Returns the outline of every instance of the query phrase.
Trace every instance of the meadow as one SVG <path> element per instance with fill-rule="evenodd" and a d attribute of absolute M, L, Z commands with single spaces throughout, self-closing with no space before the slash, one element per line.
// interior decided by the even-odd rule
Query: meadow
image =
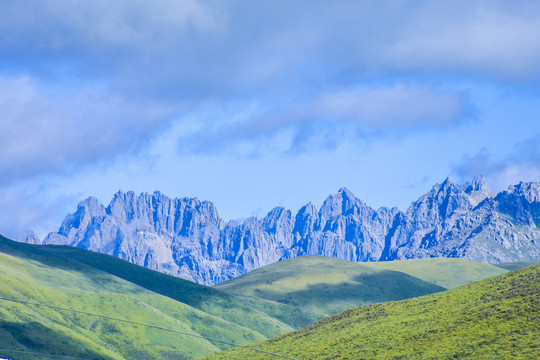
<path fill-rule="evenodd" d="M 461 286 L 444 292 L 401 301 L 362 306 L 326 318 L 308 327 L 256 345 L 262 349 L 297 359 L 451 359 L 461 358 L 482 359 L 540 359 L 540 264 Z M 273 357 L 243 349 L 235 349 L 210 355 L 207 360 L 245 359 L 269 359 Z"/>

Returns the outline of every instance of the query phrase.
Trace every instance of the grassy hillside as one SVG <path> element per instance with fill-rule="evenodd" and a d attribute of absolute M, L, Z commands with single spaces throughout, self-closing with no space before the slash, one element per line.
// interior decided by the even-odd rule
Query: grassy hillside
<path fill-rule="evenodd" d="M 539 263 L 539 261 L 524 261 L 520 262 L 514 262 L 495 264 L 495 266 L 496 266 L 510 271 L 519 269 L 533 265 Z"/>
<path fill-rule="evenodd" d="M 192 337 L 183 339 L 180 345 L 178 340 L 184 337 L 138 326 L 42 307 L 31 306 L 0 300 L 0 348 L 5 349 L 34 351 L 90 358 L 120 359 L 135 356 L 149 356 L 167 358 L 170 353 L 182 358 L 181 354 L 192 355 L 203 355 L 217 350 L 216 346 L 203 339 Z M 0 294 L 4 297 L 38 301 L 44 303 L 104 314 L 167 327 L 195 334 L 188 321 L 177 320 L 199 317 L 208 321 L 220 321 L 172 300 L 155 294 L 103 273 L 82 268 L 77 271 L 52 268 L 35 261 L 30 261 L 0 253 Z M 263 336 L 221 320 L 221 325 L 230 331 L 240 331 L 246 336 L 259 337 Z"/>
<path fill-rule="evenodd" d="M 462 285 L 489 277 L 505 273 L 509 269 L 503 269 L 497 266 L 465 259 L 453 258 L 429 258 L 423 259 L 393 261 L 369 263 L 364 264 L 374 269 L 380 269 L 400 271 L 423 280 L 443 287 L 447 289 L 451 289 Z"/>
<path fill-rule="evenodd" d="M 363 306 L 329 317 L 298 331 L 255 345 L 259 348 L 299 359 L 442 359 L 464 358 L 485 359 L 540 359 L 540 265 L 533 266 L 469 284 L 444 292 L 402 301 Z M 243 349 L 235 349 L 211 355 L 208 359 L 269 359 L 273 357 Z"/>
<path fill-rule="evenodd" d="M 178 330 L 190 334 L 226 340 L 239 344 L 247 344 L 290 331 L 292 327 L 256 309 L 257 304 L 285 317 L 294 310 L 282 305 L 254 299 L 250 303 L 211 288 L 149 270 L 112 257 L 72 248 L 52 246 L 39 246 L 17 243 L 0 236 L 0 296 L 33 301 L 109 315 Z M 106 359 L 184 359 L 203 356 L 230 346 L 199 338 L 115 321 L 78 313 L 0 300 L 0 349 L 8 349 L 67 355 L 85 358 Z M 12 354 L 2 351 L 0 357 L 15 357 L 19 359 L 35 359 L 36 355 Z"/>
<path fill-rule="evenodd" d="M 42 246 L 17 243 L 0 236 L 0 296 L 33 301 L 109 315 L 177 330 L 189 334 L 185 335 L 62 310 L 0 300 L 0 349 L 7 349 L 57 354 L 96 359 L 185 359 L 204 356 L 231 346 L 195 337 L 199 335 L 245 345 L 274 337 L 311 324 L 326 314 L 357 305 L 358 301 L 366 303 L 394 300 L 445 290 L 436 282 L 444 278 L 438 275 L 443 269 L 450 269 L 450 265 L 404 262 L 400 272 L 395 270 L 396 263 L 377 263 L 361 264 L 319 257 L 305 257 L 289 260 L 260 269 L 227 283 L 211 288 L 134 265 L 114 257 L 65 246 Z M 448 271 L 444 281 L 470 281 L 473 276 L 485 276 L 486 269 L 479 268 L 479 274 L 473 275 L 474 271 Z M 19 359 L 36 359 L 36 355 L 0 351 L 0 357 L 15 357 Z M 496 268 L 500 273 L 507 270 Z"/>
<path fill-rule="evenodd" d="M 36 246 L 32 250 L 47 255 L 47 261 L 51 261 L 49 254 L 53 258 L 60 257 L 61 259 L 68 258 L 116 276 L 152 291 L 189 305 L 200 310 L 257 331 L 269 338 L 282 334 L 288 331 L 306 326 L 321 318 L 314 314 L 294 307 L 256 298 L 246 298 L 231 295 L 213 288 L 148 269 L 111 256 L 88 251 L 73 247 L 48 245 L 44 246 Z M 276 324 L 275 318 L 279 320 Z"/>
<path fill-rule="evenodd" d="M 428 259 L 370 263 L 359 263 L 333 258 L 314 256 L 302 256 L 266 266 L 215 286 L 217 289 L 237 295 L 257 297 L 298 307 L 321 315 L 332 314 L 357 306 L 381 302 L 400 300 L 442 291 L 463 284 L 506 272 L 506 270 L 491 265 L 460 259 Z"/>

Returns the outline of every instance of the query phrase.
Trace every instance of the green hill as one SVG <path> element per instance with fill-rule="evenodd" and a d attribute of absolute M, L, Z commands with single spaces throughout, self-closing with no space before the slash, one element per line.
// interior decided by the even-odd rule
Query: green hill
<path fill-rule="evenodd" d="M 495 265 L 488 264 L 465 259 L 453 258 L 428 258 L 426 259 L 421 259 L 366 263 L 366 265 L 374 269 L 380 269 L 400 271 L 423 280 L 443 287 L 447 289 L 451 289 L 462 285 L 489 277 L 502 274 L 508 271 L 508 269 L 503 269 Z"/>
<path fill-rule="evenodd" d="M 205 356 L 232 346 L 199 336 L 245 345 L 271 338 L 311 324 L 330 313 L 355 306 L 359 302 L 368 303 L 400 299 L 444 290 L 445 281 L 467 282 L 478 276 L 486 276 L 488 269 L 476 264 L 478 273 L 458 267 L 451 271 L 449 265 L 440 265 L 444 261 L 404 262 L 359 264 L 336 259 L 305 257 L 289 260 L 260 269 L 239 278 L 212 288 L 137 266 L 114 257 L 65 246 L 21 244 L 0 236 L 0 297 L 11 298 L 92 312 L 180 331 L 182 334 L 60 309 L 13 302 L 0 299 L 0 356 L 21 359 L 41 358 L 34 354 L 6 352 L 13 350 L 72 356 L 89 359 L 186 359 Z M 434 275 L 447 271 L 446 276 Z M 507 270 L 496 268 L 500 273 Z"/>
<path fill-rule="evenodd" d="M 479 281 L 440 293 L 402 301 L 362 306 L 324 319 L 308 327 L 254 346 L 262 349 L 298 359 L 448 359 L 460 358 L 483 359 L 540 359 L 540 264 L 529 267 Z M 235 349 L 211 355 L 208 359 L 270 359 L 274 357 L 244 349 Z"/>
<path fill-rule="evenodd" d="M 290 305 L 324 316 L 362 305 L 410 298 L 438 292 L 487 277 L 504 273 L 506 270 L 487 264 L 461 259 L 449 259 L 445 258 L 363 263 L 358 263 L 334 258 L 315 256 L 301 256 L 263 267 L 236 278 L 215 286 L 215 288 L 232 294 L 260 298 Z"/>
<path fill-rule="evenodd" d="M 519 269 L 533 265 L 539 262 L 540 261 L 522 261 L 520 262 L 515 262 L 503 263 L 495 264 L 495 266 L 505 269 L 510 271 Z"/>
<path fill-rule="evenodd" d="M 74 248 L 54 246 L 42 246 L 17 243 L 0 236 L 0 296 L 82 310 L 164 327 L 189 334 L 185 335 L 63 310 L 0 300 L 0 349 L 39 352 L 95 359 L 184 359 L 203 356 L 231 346 L 197 337 L 199 335 L 240 344 L 248 344 L 291 331 L 293 327 L 256 308 L 262 308 L 284 319 L 294 319 L 298 324 L 314 322 L 312 318 L 306 318 L 294 308 L 258 299 L 243 300 L 211 288 L 149 270 L 112 257 Z M 15 357 L 22 359 L 35 359 L 36 355 L 0 351 L 0 357 Z"/>
<path fill-rule="evenodd" d="M 207 286 L 197 284 L 177 277 L 171 276 L 133 264 L 115 257 L 67 246 L 44 245 L 46 246 L 33 246 L 32 251 L 38 253 L 42 261 L 52 261 L 54 266 L 60 266 L 54 259 L 58 256 L 62 259 L 68 258 L 121 278 L 149 290 L 176 300 L 208 313 L 253 329 L 268 337 L 273 337 L 288 331 L 306 326 L 320 319 L 315 314 L 290 306 L 256 298 L 245 298 L 241 296 L 234 296 Z M 261 311 L 265 317 L 269 316 L 279 320 L 283 324 L 276 324 L 273 319 L 261 319 Z M 29 245 L 12 242 L 12 246 L 27 246 Z M 30 249 L 25 249 L 25 253 L 29 253 Z"/>

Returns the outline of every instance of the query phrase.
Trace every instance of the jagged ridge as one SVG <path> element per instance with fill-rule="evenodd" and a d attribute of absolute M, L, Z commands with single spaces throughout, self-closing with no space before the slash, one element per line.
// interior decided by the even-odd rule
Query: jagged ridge
<path fill-rule="evenodd" d="M 158 192 L 136 196 L 133 192 L 118 192 L 106 208 L 92 196 L 80 203 L 75 213 L 68 215 L 57 232 L 48 235 L 42 243 L 69 245 L 113 255 L 137 264 L 208 285 L 216 284 L 262 266 L 299 255 L 323 255 L 354 261 L 373 261 L 436 257 L 457 257 L 492 263 L 540 259 L 540 183 L 520 183 L 494 196 L 488 192 L 483 177 L 477 177 L 470 183 L 462 185 L 452 183 L 449 179 L 435 186 L 403 212 L 395 208 L 382 208 L 374 210 L 344 188 L 326 199 L 319 210 L 310 202 L 294 216 L 291 211 L 280 207 L 274 208 L 262 219 L 250 218 L 241 223 L 234 221 L 224 222 L 211 202 L 188 198 L 172 199 Z"/>

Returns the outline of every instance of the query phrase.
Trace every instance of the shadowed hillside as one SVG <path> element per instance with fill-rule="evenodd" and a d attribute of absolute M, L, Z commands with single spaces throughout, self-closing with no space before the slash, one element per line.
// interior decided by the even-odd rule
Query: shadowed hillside
<path fill-rule="evenodd" d="M 331 314 L 362 305 L 403 299 L 425 295 L 446 290 L 446 289 L 506 272 L 506 270 L 487 264 L 461 259 L 447 259 L 443 258 L 370 263 L 359 263 L 333 258 L 314 256 L 302 256 L 269 265 L 215 286 L 215 288 L 234 294 L 261 298 L 295 306 L 321 314 Z"/>
<path fill-rule="evenodd" d="M 486 359 L 490 358 L 505 359 L 540 359 L 540 341 L 538 336 L 540 331 L 540 265 L 534 265 L 530 267 L 483 280 L 440 293 L 402 301 L 369 305 L 349 310 L 324 319 L 308 327 L 256 345 L 260 348 L 299 359 L 440 359 L 463 358 Z M 243 349 L 235 349 L 212 355 L 207 359 L 270 359 L 270 357 Z"/>
<path fill-rule="evenodd" d="M 0 236 L 0 297 L 36 302 L 111 316 L 172 329 L 186 334 L 174 333 L 53 308 L 0 300 L 0 348 L 14 350 L 58 354 L 96 359 L 130 359 L 134 358 L 155 359 L 184 359 L 203 356 L 230 346 L 204 339 L 200 335 L 239 344 L 248 344 L 291 331 L 292 327 L 255 308 L 258 303 L 286 319 L 294 312 L 296 321 L 310 323 L 296 309 L 262 300 L 253 300 L 248 303 L 220 291 L 146 269 L 112 257 L 74 248 L 51 246 L 40 246 L 17 243 Z M 21 359 L 36 357 L 19 353 L 16 358 Z"/>

